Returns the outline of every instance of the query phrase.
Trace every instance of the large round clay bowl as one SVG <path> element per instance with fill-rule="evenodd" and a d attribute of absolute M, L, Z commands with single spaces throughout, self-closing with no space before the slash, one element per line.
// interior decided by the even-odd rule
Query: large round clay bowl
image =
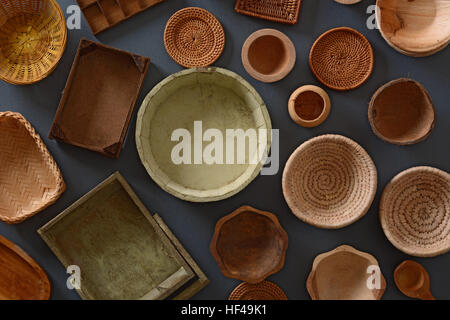
<path fill-rule="evenodd" d="M 389 82 L 377 90 L 370 101 L 368 115 L 371 126 L 375 134 L 382 139 L 388 142 L 399 145 L 411 145 L 425 140 L 431 133 L 435 125 L 435 112 L 432 100 L 426 89 L 419 83 L 411 79 L 402 78 Z"/>
<path fill-rule="evenodd" d="M 371 255 L 367 253 L 359 251 L 348 245 L 343 245 L 329 252 L 317 256 L 314 260 L 312 270 L 307 280 L 307 290 L 313 300 L 380 300 L 384 293 L 386 288 L 386 281 L 379 268 L 378 261 Z M 379 282 L 375 279 L 379 275 Z M 373 287 L 368 287 L 369 282 Z"/>
<path fill-rule="evenodd" d="M 419 257 L 433 257 L 450 251 L 450 173 L 434 168 L 425 166 L 411 168 L 398 174 L 385 188 L 380 201 L 380 219 L 383 230 L 391 243 L 398 249 L 407 254 Z"/>
<path fill-rule="evenodd" d="M 258 210 L 248 206 L 243 206 L 232 213 L 224 217 L 217 222 L 213 238 L 211 242 L 210 249 L 212 254 L 223 274 L 228 277 L 238 279 L 253 284 L 258 283 L 264 280 L 270 275 L 279 272 L 284 264 L 285 256 L 288 244 L 288 237 L 275 215 L 271 213 Z"/>
<path fill-rule="evenodd" d="M 450 41 L 450 3 L 446 0 L 377 0 L 377 21 L 381 34 L 388 44 L 398 51 L 404 54 L 417 57 L 430 55 L 444 49 Z"/>
<path fill-rule="evenodd" d="M 256 153 L 262 150 L 269 150 L 271 142 L 271 121 L 264 102 L 254 88 L 237 74 L 224 69 L 211 67 L 185 70 L 170 76 L 154 87 L 145 99 L 139 111 L 137 123 L 136 136 L 137 148 L 142 162 L 153 180 L 164 190 L 181 199 L 196 202 L 216 201 L 230 197 L 245 188 L 259 173 L 263 165 Z M 252 143 L 253 149 L 247 141 L 248 150 L 238 150 L 238 139 L 234 139 L 234 146 L 227 138 L 227 130 L 256 131 L 257 145 Z M 211 149 L 212 140 L 216 140 L 214 135 L 208 136 L 208 132 L 222 136 L 222 147 L 218 146 L 216 159 L 203 156 L 216 154 Z"/>
<path fill-rule="evenodd" d="M 296 149 L 287 162 L 283 174 L 282 186 L 285 199 L 293 213 L 303 221 L 317 227 L 331 229 L 341 228 L 353 223 L 365 215 L 373 202 L 377 187 L 377 171 L 372 159 L 362 147 L 351 139 L 338 135 L 322 135 L 306 142 Z"/>

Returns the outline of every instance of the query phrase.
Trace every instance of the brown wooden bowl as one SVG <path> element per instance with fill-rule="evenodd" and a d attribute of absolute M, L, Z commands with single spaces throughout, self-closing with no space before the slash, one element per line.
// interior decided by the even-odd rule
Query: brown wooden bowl
<path fill-rule="evenodd" d="M 444 49 L 450 43 L 450 8 L 448 1 L 436 0 L 377 0 L 377 21 L 380 32 L 383 37 L 389 45 L 401 53 L 406 55 L 418 57 L 431 55 Z"/>
<path fill-rule="evenodd" d="M 330 112 L 331 104 L 329 96 L 322 88 L 312 85 L 305 85 L 294 91 L 291 96 L 288 103 L 288 109 L 290 116 L 294 122 L 304 127 L 315 127 L 323 123 L 327 118 Z"/>
<path fill-rule="evenodd" d="M 214 235 L 210 245 L 210 250 L 219 267 L 224 275 L 228 277 L 238 279 L 253 284 L 259 283 L 264 280 L 269 276 L 281 270 L 284 264 L 286 251 L 288 246 L 288 237 L 275 215 L 269 212 L 258 210 L 249 206 L 243 206 L 236 210 L 232 213 L 222 218 L 217 222 Z"/>
<path fill-rule="evenodd" d="M 435 109 L 431 98 L 427 91 L 421 84 L 414 80 L 405 78 L 402 78 L 392 81 L 384 85 L 375 92 L 369 104 L 368 115 L 370 123 L 374 133 L 379 137 L 387 142 L 399 145 L 411 145 L 425 140 L 431 133 L 435 125 Z"/>

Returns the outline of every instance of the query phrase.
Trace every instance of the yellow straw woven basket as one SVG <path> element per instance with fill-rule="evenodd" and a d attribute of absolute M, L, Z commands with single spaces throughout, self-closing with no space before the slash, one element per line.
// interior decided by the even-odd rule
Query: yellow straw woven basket
<path fill-rule="evenodd" d="M 64 15 L 56 0 L 1 0 L 0 5 L 0 79 L 15 85 L 23 85 L 35 83 L 47 77 L 56 67 L 66 47 L 67 31 Z"/>

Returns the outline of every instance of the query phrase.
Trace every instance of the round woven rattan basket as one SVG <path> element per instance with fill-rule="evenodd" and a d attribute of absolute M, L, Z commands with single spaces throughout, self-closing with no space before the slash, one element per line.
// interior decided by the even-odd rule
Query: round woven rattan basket
<path fill-rule="evenodd" d="M 342 91 L 354 89 L 362 85 L 368 79 L 372 72 L 374 64 L 374 56 L 372 47 L 369 41 L 360 33 L 352 28 L 344 27 L 339 27 L 328 31 L 323 34 L 315 41 L 310 52 L 309 62 L 311 70 L 318 80 L 329 88 Z"/>
<path fill-rule="evenodd" d="M 0 79 L 15 85 L 23 85 L 35 83 L 47 77 L 56 67 L 65 50 L 67 38 L 67 30 L 64 15 L 56 0 L 5 0 L 0 3 Z"/>
<path fill-rule="evenodd" d="M 231 300 L 261 300 L 265 301 L 272 300 L 287 300 L 287 297 L 283 290 L 277 285 L 268 281 L 264 281 L 257 284 L 242 283 L 235 288 L 230 295 L 228 299 Z"/>
<path fill-rule="evenodd" d="M 314 226 L 329 229 L 335 229 L 344 227 L 356 221 L 366 214 L 372 204 L 377 188 L 377 170 L 371 158 L 363 148 L 351 139 L 338 135 L 322 135 L 306 142 L 296 149 L 289 159 L 284 170 L 282 183 L 284 196 L 293 213 L 300 219 Z"/>
<path fill-rule="evenodd" d="M 173 60 L 182 66 L 188 68 L 209 66 L 217 60 L 223 52 L 225 44 L 225 34 L 222 26 L 215 16 L 203 8 L 189 7 L 177 11 L 168 21 L 164 33 L 164 42 L 166 50 Z"/>
<path fill-rule="evenodd" d="M 15 224 L 21 222 L 46 208 L 57 200 L 65 190 L 65 185 L 60 170 L 40 137 L 28 121 L 22 115 L 12 112 L 0 112 L 0 164 L 0 220 L 10 224 Z"/>
<path fill-rule="evenodd" d="M 380 207 L 380 219 L 382 227 L 389 241 L 398 249 L 409 255 L 420 257 L 433 257 L 450 251 L 450 174 L 442 170 L 430 167 L 422 166 L 408 169 L 395 176 L 385 188 L 381 198 Z"/>

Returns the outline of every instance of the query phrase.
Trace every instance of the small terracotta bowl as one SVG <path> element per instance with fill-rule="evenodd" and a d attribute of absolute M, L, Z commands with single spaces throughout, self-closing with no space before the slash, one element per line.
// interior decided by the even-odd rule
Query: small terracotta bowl
<path fill-rule="evenodd" d="M 214 235 L 210 246 L 210 250 L 219 267 L 224 275 L 230 278 L 238 279 L 253 284 L 259 283 L 264 280 L 269 276 L 281 270 L 284 264 L 286 251 L 288 246 L 288 237 L 275 215 L 269 212 L 260 211 L 249 206 L 243 206 L 232 213 L 222 218 L 217 222 Z"/>
<path fill-rule="evenodd" d="M 376 135 L 387 142 L 399 145 L 411 145 L 425 140 L 431 133 L 435 125 L 435 111 L 432 100 L 426 89 L 421 84 L 414 80 L 405 78 L 401 78 L 387 83 L 376 91 L 371 100 L 369 106 L 368 115 L 371 126 Z"/>
<path fill-rule="evenodd" d="M 384 293 L 386 288 L 386 281 L 383 275 L 379 272 L 380 277 L 378 289 L 376 281 L 370 282 L 370 277 L 377 278 L 370 268 L 379 267 L 378 261 L 371 255 L 367 253 L 359 251 L 348 245 L 343 245 L 331 251 L 319 255 L 314 259 L 312 270 L 307 280 L 307 288 L 312 300 L 380 300 Z M 369 288 L 368 283 L 375 287 Z"/>
<path fill-rule="evenodd" d="M 251 76 L 257 80 L 268 83 L 279 81 L 288 75 L 295 65 L 296 57 L 296 52 L 293 42 L 283 33 L 274 29 L 261 29 L 250 35 L 245 42 L 242 48 L 242 62 L 246 70 Z"/>
<path fill-rule="evenodd" d="M 293 92 L 289 100 L 288 107 L 290 116 L 294 122 L 304 127 L 314 127 L 319 125 L 326 120 L 330 112 L 331 104 L 329 96 L 322 88 L 312 85 L 307 85 L 299 88 Z"/>

